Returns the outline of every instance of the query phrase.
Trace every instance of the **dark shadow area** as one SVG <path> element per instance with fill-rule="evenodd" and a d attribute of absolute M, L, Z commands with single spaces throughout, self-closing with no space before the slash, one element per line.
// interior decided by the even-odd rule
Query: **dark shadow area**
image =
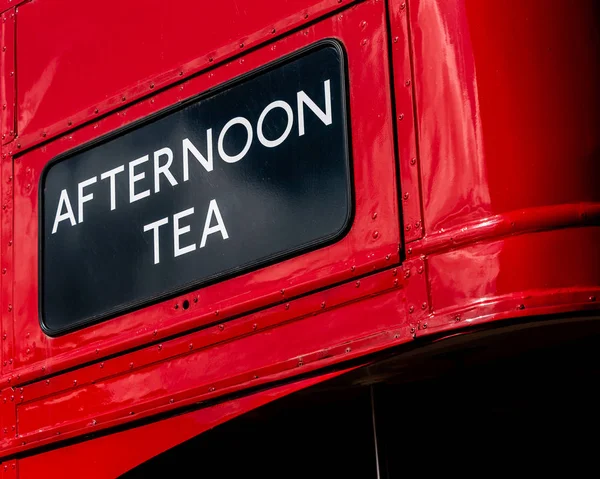
<path fill-rule="evenodd" d="M 190 471 L 200 471 L 197 477 L 328 478 L 393 478 L 441 475 L 475 475 L 483 477 L 527 473 L 578 476 L 595 474 L 600 396 L 597 386 L 600 378 L 597 321 L 524 325 L 451 338 L 384 359 L 352 373 L 281 399 L 207 432 L 152 459 L 122 476 L 128 479 L 151 477 L 183 477 Z M 376 418 L 376 432 L 373 428 L 373 413 Z"/>

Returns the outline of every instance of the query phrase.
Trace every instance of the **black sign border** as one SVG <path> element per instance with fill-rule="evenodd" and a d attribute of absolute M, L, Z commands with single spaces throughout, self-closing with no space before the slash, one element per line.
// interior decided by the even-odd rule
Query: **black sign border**
<path fill-rule="evenodd" d="M 355 210 L 354 177 L 351 158 L 352 156 L 348 65 L 346 52 L 340 40 L 332 38 L 326 38 L 298 50 L 218 85 L 190 98 L 177 103 L 71 149 L 58 155 L 46 163 L 40 175 L 38 186 L 38 321 L 43 332 L 50 337 L 58 337 L 161 302 L 202 287 L 221 282 L 243 274 L 251 272 L 323 247 L 335 243 L 347 235 L 353 223 Z M 325 237 L 319 238 L 294 249 L 274 254 L 264 258 L 217 274 L 203 280 L 189 283 L 175 290 L 144 300 L 137 300 L 95 316 L 84 318 L 64 328 L 52 329 L 45 324 L 43 313 L 43 258 L 44 220 L 45 216 L 43 196 L 45 180 L 48 172 L 56 163 L 67 160 L 77 154 L 100 145 L 193 104 L 233 87 L 238 84 L 289 63 L 301 57 L 327 47 L 334 47 L 338 52 L 341 60 L 340 81 L 343 102 L 342 111 L 343 128 L 345 139 L 346 166 L 348 174 L 348 213 L 343 226 L 339 231 Z M 185 80 L 204 74 L 209 70 L 204 70 Z M 163 91 L 169 90 L 178 83 L 166 87 Z M 216 65 L 213 69 L 223 65 Z"/>

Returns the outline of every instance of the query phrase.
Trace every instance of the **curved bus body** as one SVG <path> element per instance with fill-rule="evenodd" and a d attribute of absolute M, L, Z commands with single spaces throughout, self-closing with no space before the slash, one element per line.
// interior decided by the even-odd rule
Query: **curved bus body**
<path fill-rule="evenodd" d="M 226 0 L 215 2 L 0 0 L 1 202 L 0 474 L 3 478 L 158 477 L 187 472 L 222 475 L 393 477 L 425 471 L 462 471 L 471 460 L 536 463 L 535 455 L 517 451 L 573 447 L 597 425 L 595 382 L 600 285 L 600 10 L 593 0 L 551 5 L 545 1 L 409 0 Z"/>

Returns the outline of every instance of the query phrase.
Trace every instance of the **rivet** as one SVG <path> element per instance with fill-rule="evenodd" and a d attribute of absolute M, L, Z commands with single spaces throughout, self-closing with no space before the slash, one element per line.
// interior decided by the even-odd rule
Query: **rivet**
<path fill-rule="evenodd" d="M 129 414 L 130 415 L 134 415 L 135 414 L 134 411 L 130 411 Z"/>
<path fill-rule="evenodd" d="M 460 315 L 461 314 L 457 314 L 454 319 L 457 322 L 459 322 L 461 318 Z"/>
<path fill-rule="evenodd" d="M 183 71 L 179 71 L 179 76 L 182 76 L 183 75 Z"/>
<path fill-rule="evenodd" d="M 407 230 L 405 231 L 410 231 L 411 229 L 411 225 L 409 224 L 407 224 L 405 228 Z"/>
<path fill-rule="evenodd" d="M 163 347 L 162 344 L 159 344 L 158 346 L 158 350 L 161 351 Z"/>
<path fill-rule="evenodd" d="M 416 158 L 412 158 L 410 161 L 411 166 L 414 166 L 415 165 L 417 161 Z"/>
<path fill-rule="evenodd" d="M 215 388 L 214 387 L 210 387 L 209 390 L 209 392 L 214 392 L 215 390 Z"/>
<path fill-rule="evenodd" d="M 308 19 L 308 16 L 310 15 L 306 14 L 304 15 L 304 19 Z"/>
<path fill-rule="evenodd" d="M 411 255 L 409 254 L 412 254 L 412 248 L 408 248 L 407 253 L 407 254 Z"/>
<path fill-rule="evenodd" d="M 101 363 L 100 364 L 100 368 L 104 368 L 104 362 L 103 362 Z"/>
<path fill-rule="evenodd" d="M 150 83 L 150 89 L 153 89 L 155 85 L 153 84 L 155 83 Z"/>
<path fill-rule="evenodd" d="M 389 255 L 388 253 L 385 258 L 388 262 L 389 261 L 391 257 L 390 253 Z"/>
<path fill-rule="evenodd" d="M 73 383 L 74 386 L 78 385 L 77 384 L 77 380 L 74 380 Z"/>
<path fill-rule="evenodd" d="M 417 221 L 415 224 L 415 228 L 418 228 L 416 229 L 420 228 L 421 224 L 421 221 Z"/>
<path fill-rule="evenodd" d="M 409 278 L 410 276 L 410 270 L 406 270 L 404 274 L 405 279 L 406 278 Z"/>
<path fill-rule="evenodd" d="M 427 329 L 427 323 L 424 323 L 422 326 L 423 329 Z"/>
<path fill-rule="evenodd" d="M 594 302 L 596 301 L 596 297 L 592 295 L 593 296 L 591 296 L 588 298 L 590 302 Z"/>
<path fill-rule="evenodd" d="M 409 308 L 409 312 L 411 315 L 414 311 L 414 306 L 411 305 Z"/>
<path fill-rule="evenodd" d="M 327 303 L 323 302 L 322 301 L 321 306 L 322 309 L 325 308 L 326 304 Z"/>
<path fill-rule="evenodd" d="M 274 28 L 271 29 L 271 34 L 272 34 L 276 33 L 276 29 Z"/>
<path fill-rule="evenodd" d="M 423 302 L 421 306 L 421 309 L 424 310 L 427 308 L 427 303 L 425 302 Z"/>
<path fill-rule="evenodd" d="M 519 304 L 518 308 L 517 309 L 521 310 L 525 309 L 525 305 L 523 304 Z"/>
<path fill-rule="evenodd" d="M 374 239 L 378 238 L 379 234 L 378 231 L 374 231 L 372 235 Z"/>
<path fill-rule="evenodd" d="M 219 330 L 223 331 L 224 330 L 224 326 L 225 325 L 221 324 L 217 327 L 219 327 Z"/>
<path fill-rule="evenodd" d="M 374 212 L 372 215 L 372 219 L 375 220 L 377 217 L 377 212 Z"/>
<path fill-rule="evenodd" d="M 409 79 L 405 81 L 405 86 L 408 86 L 406 87 L 410 86 L 411 80 Z"/>
<path fill-rule="evenodd" d="M 98 108 L 97 107 L 94 111 L 95 114 L 98 114 L 99 112 Z"/>
<path fill-rule="evenodd" d="M 360 287 L 360 281 L 356 281 L 355 285 L 357 288 Z"/>
<path fill-rule="evenodd" d="M 243 48 L 244 47 L 244 43 L 240 43 L 239 48 Z"/>
<path fill-rule="evenodd" d="M 46 132 L 42 132 L 41 135 L 44 139 L 47 135 Z"/>
<path fill-rule="evenodd" d="M 173 404 L 174 403 L 174 399 L 172 397 L 169 401 L 170 404 Z"/>
<path fill-rule="evenodd" d="M 68 126 L 71 126 L 72 125 L 72 121 L 69 120 L 67 123 Z"/>
<path fill-rule="evenodd" d="M 134 365 L 134 363 L 132 362 L 129 363 L 129 368 L 132 369 L 133 369 Z"/>
<path fill-rule="evenodd" d="M 398 280 L 396 277 L 393 282 L 394 286 L 397 286 L 398 284 Z"/>
<path fill-rule="evenodd" d="M 255 378 L 255 380 L 259 378 L 259 376 L 258 375 L 254 375 L 253 378 L 254 380 Z"/>
<path fill-rule="evenodd" d="M 255 322 L 252 326 L 252 329 L 255 330 L 257 329 L 257 325 Z M 287 307 L 286 309 L 288 309 Z"/>
<path fill-rule="evenodd" d="M 395 267 L 392 271 L 392 275 L 395 276 L 397 275 L 397 270 Z"/>
<path fill-rule="evenodd" d="M 14 72 L 11 71 L 9 75 L 10 77 L 14 76 Z"/>
<path fill-rule="evenodd" d="M 397 37 L 396 35 L 393 40 L 395 44 L 396 43 L 397 43 L 399 39 L 398 35 Z"/>
<path fill-rule="evenodd" d="M 215 316 L 219 316 L 219 310 L 217 310 L 214 312 Z"/>
<path fill-rule="evenodd" d="M 121 99 L 122 102 L 126 101 L 126 97 L 124 95 Z"/>
<path fill-rule="evenodd" d="M 402 10 L 406 7 L 406 3 L 402 3 L 400 6 L 401 11 Z"/>
<path fill-rule="evenodd" d="M 188 347 L 191 351 L 193 348 L 193 343 L 190 343 L 188 346 Z"/>
<path fill-rule="evenodd" d="M 354 264 L 352 267 L 351 265 L 351 272 L 354 272 L 356 268 Z"/>
<path fill-rule="evenodd" d="M 365 46 L 367 43 L 367 39 L 363 39 L 361 42 L 361 46 Z"/>
<path fill-rule="evenodd" d="M 96 425 L 97 424 L 97 420 L 95 419 L 92 420 L 92 425 Z"/>
<path fill-rule="evenodd" d="M 50 380 L 46 380 L 45 382 L 47 386 L 48 385 L 50 384 Z"/>
<path fill-rule="evenodd" d="M 157 331 L 156 328 L 153 332 L 153 336 L 156 336 L 157 335 Z"/>
<path fill-rule="evenodd" d="M 419 266 L 418 270 L 416 271 L 420 274 L 422 274 L 424 270 L 423 267 L 424 266 Z"/>
<path fill-rule="evenodd" d="M 27 348 L 26 350 L 26 354 L 30 354 L 31 351 L 30 348 Z"/>
<path fill-rule="evenodd" d="M 402 113 L 398 116 L 398 120 L 401 121 L 403 120 L 404 116 L 404 114 Z"/>
<path fill-rule="evenodd" d="M 284 295 L 285 294 L 285 290 L 283 289 L 281 289 L 280 292 L 281 295 Z"/>
<path fill-rule="evenodd" d="M 345 351 L 346 353 L 350 353 L 351 352 L 351 348 L 349 347 L 347 347 Z"/>
<path fill-rule="evenodd" d="M 405 194 L 404 192 L 403 198 L 404 200 L 408 200 L 409 198 L 409 194 L 407 191 Z"/>
<path fill-rule="evenodd" d="M 194 303 L 197 303 L 199 299 L 197 295 L 194 299 Z"/>
<path fill-rule="evenodd" d="M 16 146 L 18 147 L 16 148 L 21 148 L 21 144 L 19 143 L 18 142 Z"/>

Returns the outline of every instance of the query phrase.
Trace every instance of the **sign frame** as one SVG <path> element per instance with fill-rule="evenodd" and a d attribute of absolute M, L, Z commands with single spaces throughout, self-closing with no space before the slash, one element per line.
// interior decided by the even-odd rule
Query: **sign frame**
<path fill-rule="evenodd" d="M 234 277 L 260 269 L 335 243 L 345 237 L 351 229 L 355 213 L 355 200 L 350 119 L 350 105 L 348 64 L 346 52 L 341 42 L 332 38 L 325 38 L 218 85 L 131 123 L 57 155 L 45 164 L 39 178 L 38 190 L 38 319 L 41 329 L 47 336 L 56 337 L 138 310 L 148 307 L 191 291 L 217 283 L 224 282 Z M 44 265 L 44 223 L 46 211 L 43 198 L 45 181 L 48 171 L 56 164 L 142 127 L 226 90 L 269 71 L 276 69 L 301 57 L 330 46 L 337 50 L 340 60 L 340 78 L 342 105 L 341 119 L 345 145 L 345 164 L 347 175 L 347 214 L 342 228 L 333 234 L 313 240 L 300 246 L 283 252 L 275 253 L 235 268 L 231 268 L 204 279 L 189 282 L 182 286 L 154 296 L 148 299 L 140 299 L 109 309 L 105 313 L 83 318 L 63 328 L 50 328 L 44 320 L 43 299 Z"/>

